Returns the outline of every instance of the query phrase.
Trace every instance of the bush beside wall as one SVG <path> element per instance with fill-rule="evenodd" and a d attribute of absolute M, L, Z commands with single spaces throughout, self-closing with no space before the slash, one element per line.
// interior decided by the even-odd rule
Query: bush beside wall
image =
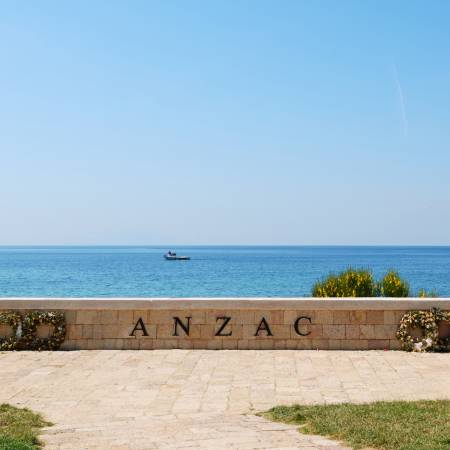
<path fill-rule="evenodd" d="M 312 297 L 354 297 L 409 297 L 411 294 L 409 284 L 406 280 L 402 279 L 396 271 L 390 271 L 378 282 L 375 280 L 371 271 L 366 269 L 356 269 L 350 268 L 338 274 L 331 274 L 324 279 L 315 283 L 312 289 Z M 419 291 L 418 296 L 423 298 L 428 297 L 438 297 L 434 290 L 428 293 L 423 289 Z"/>

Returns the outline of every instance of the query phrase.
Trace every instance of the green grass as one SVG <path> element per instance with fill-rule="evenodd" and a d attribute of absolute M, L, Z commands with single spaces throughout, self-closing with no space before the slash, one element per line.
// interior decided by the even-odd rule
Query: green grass
<path fill-rule="evenodd" d="M 42 448 L 38 439 L 38 433 L 40 428 L 52 425 L 48 422 L 44 421 L 41 416 L 27 409 L 21 409 L 5 404 L 0 404 L 0 450 L 32 450 Z"/>
<path fill-rule="evenodd" d="M 273 408 L 262 415 L 270 420 L 301 425 L 300 429 L 302 433 L 322 435 L 343 442 L 357 450 L 369 447 L 384 450 L 450 450 L 450 401 L 443 401 L 391 402 L 380 402 L 359 405 L 353 404 L 320 405 L 314 406 L 281 406 Z"/>

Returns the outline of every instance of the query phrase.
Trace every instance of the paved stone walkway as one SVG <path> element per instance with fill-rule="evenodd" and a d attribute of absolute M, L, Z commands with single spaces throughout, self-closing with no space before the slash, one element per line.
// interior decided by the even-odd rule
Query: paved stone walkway
<path fill-rule="evenodd" d="M 301 435 L 295 427 L 269 422 L 253 414 L 279 404 L 305 403 L 368 402 L 377 400 L 450 398 L 450 354 L 410 354 L 402 352 L 364 351 L 251 351 L 157 350 L 152 351 L 101 351 L 0 353 L 0 401 L 31 408 L 42 413 L 56 425 L 45 430 L 43 437 L 48 449 L 82 449 L 122 450 L 190 448 L 214 449 L 343 449 L 339 444 L 320 437 Z"/>

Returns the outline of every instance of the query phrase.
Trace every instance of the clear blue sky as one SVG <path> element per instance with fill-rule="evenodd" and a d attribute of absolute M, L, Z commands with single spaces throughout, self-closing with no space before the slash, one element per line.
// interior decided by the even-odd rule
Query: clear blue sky
<path fill-rule="evenodd" d="M 450 2 L 446 1 L 145 1 L 30 1 L 2 1 L 0 19 L 0 244 L 450 244 Z"/>

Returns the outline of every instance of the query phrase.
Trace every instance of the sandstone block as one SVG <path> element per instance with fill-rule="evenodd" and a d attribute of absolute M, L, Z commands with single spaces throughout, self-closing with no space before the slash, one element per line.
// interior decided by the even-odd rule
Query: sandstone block
<path fill-rule="evenodd" d="M 99 311 L 92 311 L 88 310 L 84 311 L 85 310 L 81 310 L 76 312 L 76 323 L 79 324 L 102 324 L 101 320 L 100 313 Z"/>
<path fill-rule="evenodd" d="M 389 349 L 390 345 L 389 340 L 379 339 L 369 339 L 368 342 L 368 349 L 371 350 L 376 350 Z"/>
<path fill-rule="evenodd" d="M 316 312 L 315 311 L 311 311 L 303 310 L 305 311 L 291 310 L 287 310 L 285 311 L 284 312 L 284 324 L 287 324 L 291 325 L 300 317 L 307 317 L 311 318 L 311 323 L 315 323 L 316 316 Z"/>
<path fill-rule="evenodd" d="M 342 325 L 349 324 L 350 322 L 349 312 L 347 311 L 334 311 L 332 312 L 333 318 L 333 324 L 337 324 Z"/>
<path fill-rule="evenodd" d="M 103 310 L 105 311 L 100 311 L 100 323 L 103 324 L 117 324 L 118 322 L 118 311 L 112 310 Z"/>
<path fill-rule="evenodd" d="M 134 319 L 134 312 L 132 311 L 118 311 L 118 323 L 121 324 L 127 324 L 125 325 L 135 324 Z"/>
<path fill-rule="evenodd" d="M 153 310 L 149 311 L 148 318 L 149 321 L 154 324 L 166 324 L 166 325 L 174 323 L 174 318 L 177 317 L 184 322 L 190 317 L 190 324 L 202 324 L 207 323 L 205 317 L 206 313 L 204 311 L 194 310 L 175 310 L 171 311 L 165 310 Z"/>
<path fill-rule="evenodd" d="M 374 327 L 375 335 L 375 339 L 395 339 L 396 329 L 397 331 L 397 326 L 395 325 L 375 325 Z"/>
<path fill-rule="evenodd" d="M 273 348 L 278 350 L 282 349 L 286 349 L 286 340 L 280 339 L 276 339 L 274 342 Z"/>
<path fill-rule="evenodd" d="M 75 346 L 75 350 L 84 350 L 88 349 L 88 340 L 86 339 L 79 339 L 77 340 L 71 342 L 73 342 Z"/>
<path fill-rule="evenodd" d="M 364 311 L 350 311 L 349 314 L 350 324 L 354 324 L 356 325 L 361 324 L 365 324 L 366 322 L 366 312 Z"/>
<path fill-rule="evenodd" d="M 136 339 L 124 339 L 123 341 L 122 339 L 123 345 L 123 349 L 134 350 L 139 350 L 140 340 Z"/>
<path fill-rule="evenodd" d="M 235 339 L 224 339 L 222 343 L 222 348 L 225 349 L 237 349 L 238 347 L 238 341 Z"/>
<path fill-rule="evenodd" d="M 63 311 L 65 318 L 67 324 L 75 324 L 76 322 L 77 312 L 74 310 L 67 310 Z"/>
<path fill-rule="evenodd" d="M 69 340 L 73 340 L 82 339 L 83 337 L 83 326 L 81 325 L 68 325 L 66 329 L 66 336 Z"/>
<path fill-rule="evenodd" d="M 291 326 L 289 325 L 273 325 L 270 327 L 273 334 L 273 336 L 274 340 L 283 339 L 290 339 L 291 337 Z"/>
<path fill-rule="evenodd" d="M 389 348 L 392 350 L 400 350 L 401 348 L 401 342 L 396 339 L 393 339 L 389 340 Z"/>
<path fill-rule="evenodd" d="M 89 326 L 92 327 L 92 338 L 95 339 L 101 339 L 102 337 L 102 327 L 104 326 L 97 324 Z"/>
<path fill-rule="evenodd" d="M 302 323 L 298 325 L 298 330 L 305 335 L 298 334 L 294 326 L 292 324 L 290 327 L 291 335 L 291 339 L 302 339 L 309 338 L 307 339 L 320 338 L 323 336 L 323 325 L 319 324 L 313 324 L 311 325 L 307 323 Z"/>
<path fill-rule="evenodd" d="M 374 325 L 360 325 L 360 337 L 366 339 L 374 339 L 376 338 L 375 334 L 375 330 Z"/>
<path fill-rule="evenodd" d="M 352 340 L 359 339 L 360 335 L 360 329 L 359 325 L 345 325 L 345 335 L 346 339 Z"/>
<path fill-rule="evenodd" d="M 229 336 L 217 336 L 224 340 L 233 339 L 242 339 L 243 337 L 243 325 L 233 324 L 235 325 L 232 325 L 230 330 L 230 326 L 227 326 L 222 332 L 222 334 L 226 334 L 230 332 L 231 330 L 231 335 Z M 216 326 L 216 328 L 216 333 L 218 330 Z"/>
<path fill-rule="evenodd" d="M 260 324 L 259 322 L 256 324 L 246 325 L 242 325 L 242 335 L 244 339 L 250 339 L 248 340 L 257 339 L 272 339 L 275 337 L 274 332 L 276 325 L 272 325 L 268 322 L 268 326 L 273 336 L 270 336 L 267 329 L 263 327 L 258 331 L 258 328 Z M 258 334 L 256 336 L 257 330 Z"/>
<path fill-rule="evenodd" d="M 88 339 L 92 339 L 94 338 L 93 333 L 93 327 L 96 325 L 81 325 L 82 329 L 82 338 Z"/>
<path fill-rule="evenodd" d="M 269 350 L 273 349 L 273 341 L 267 340 L 261 340 L 259 343 L 259 349 L 264 350 Z"/>
<path fill-rule="evenodd" d="M 254 312 L 252 311 L 248 311 L 245 310 L 241 311 L 233 311 L 232 318 L 230 323 L 242 325 L 245 324 L 249 324 L 253 323 L 254 317 Z"/>
<path fill-rule="evenodd" d="M 323 330 L 322 334 L 324 338 L 335 339 L 344 339 L 345 337 L 345 326 L 339 325 L 323 325 Z"/>
<path fill-rule="evenodd" d="M 341 349 L 344 350 L 367 350 L 368 348 L 368 340 L 358 339 L 346 339 L 341 341 Z"/>
<path fill-rule="evenodd" d="M 332 311 L 320 310 L 319 309 L 316 313 L 316 320 L 315 320 L 317 324 L 333 324 L 333 316 Z"/>
<path fill-rule="evenodd" d="M 87 342 L 87 344 L 86 348 L 89 350 L 97 350 L 102 349 L 102 340 L 97 340 L 89 339 L 85 341 Z"/>
<path fill-rule="evenodd" d="M 262 310 L 263 311 L 258 311 L 254 313 L 254 319 L 255 323 L 259 323 L 264 317 L 268 323 L 272 325 L 273 324 L 283 324 L 284 322 L 284 311 L 280 310 L 270 310 L 266 311 Z"/>
<path fill-rule="evenodd" d="M 142 319 L 144 323 L 150 323 L 150 316 L 149 311 L 145 310 L 136 310 L 138 311 L 133 311 L 133 323 L 135 323 L 140 319 Z"/>
<path fill-rule="evenodd" d="M 103 325 L 101 331 L 103 339 L 135 339 L 135 336 L 129 336 L 132 330 L 132 326 L 128 325 L 120 324 L 114 325 Z"/>
<path fill-rule="evenodd" d="M 310 339 L 304 338 L 304 339 L 292 341 L 287 341 L 287 343 L 294 342 L 294 348 L 301 350 L 309 350 L 313 348 L 313 341 Z"/>
<path fill-rule="evenodd" d="M 384 322 L 384 311 L 367 311 L 366 314 L 366 324 L 383 324 Z"/>
<path fill-rule="evenodd" d="M 248 340 L 244 339 L 240 339 L 239 341 L 238 339 L 238 349 L 248 349 L 249 347 Z"/>
<path fill-rule="evenodd" d="M 330 348 L 329 345 L 329 339 L 313 339 L 312 342 L 312 349 L 325 350 Z"/>
<path fill-rule="evenodd" d="M 255 350 L 261 349 L 260 348 L 260 343 L 261 341 L 253 339 L 249 339 L 248 342 L 248 349 Z"/>
<path fill-rule="evenodd" d="M 232 318 L 230 323 L 235 323 L 238 318 L 238 316 L 237 311 L 229 310 L 207 310 L 205 314 L 205 318 L 203 322 L 204 323 L 210 324 L 214 324 L 214 325 L 218 322 L 216 318 L 223 317 L 230 317 Z"/>
<path fill-rule="evenodd" d="M 118 350 L 123 349 L 123 340 L 121 339 L 105 339 L 101 341 L 102 343 L 102 349 L 111 350 Z"/>
<path fill-rule="evenodd" d="M 175 324 L 166 325 L 164 324 L 157 324 L 156 327 L 156 337 L 159 339 L 169 339 L 173 340 L 188 339 L 201 339 L 201 325 L 196 325 L 190 324 L 189 329 L 189 336 L 186 333 L 180 325 L 177 326 L 177 332 L 178 336 L 174 336 L 175 332 Z M 187 323 L 186 321 L 182 322 L 186 325 Z"/>
<path fill-rule="evenodd" d="M 217 339 L 213 339 L 215 340 L 209 340 L 206 342 L 206 346 L 205 348 L 212 350 L 218 350 L 223 348 L 222 341 L 223 340 Z M 240 343 L 245 343 L 249 341 L 247 341 L 237 341 Z"/>
<path fill-rule="evenodd" d="M 215 330 L 215 326 L 211 324 L 204 324 L 200 325 L 200 338 L 208 340 L 214 338 Z"/>
<path fill-rule="evenodd" d="M 199 339 L 184 339 L 182 340 L 178 340 L 176 346 L 176 348 L 181 349 L 190 349 L 195 348 L 194 346 L 194 342 L 197 342 L 198 347 L 196 348 L 205 348 L 203 347 L 204 343 L 205 342 Z"/>
<path fill-rule="evenodd" d="M 330 339 L 329 342 L 329 349 L 332 350 L 341 350 L 342 348 L 342 344 L 343 340 L 339 339 Z"/>
<path fill-rule="evenodd" d="M 75 341 L 68 340 L 66 339 L 62 344 L 60 348 L 62 350 L 66 350 L 70 351 L 71 350 L 75 350 L 76 348 L 76 346 Z"/>
<path fill-rule="evenodd" d="M 394 325 L 398 325 L 400 321 L 402 316 L 404 315 L 404 311 L 384 311 L 384 319 L 383 323 L 387 325 L 391 324 Z"/>

